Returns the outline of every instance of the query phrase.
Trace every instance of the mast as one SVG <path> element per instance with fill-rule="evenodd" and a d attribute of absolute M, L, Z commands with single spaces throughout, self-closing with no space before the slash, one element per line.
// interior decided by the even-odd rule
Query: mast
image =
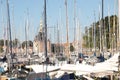
<path fill-rule="evenodd" d="M 82 32 L 80 23 L 79 21 L 79 33 L 80 39 L 79 37 L 80 41 L 79 39 L 80 43 L 79 41 L 80 45 L 80 53 L 82 53 L 82 34 L 81 30 Z"/>
<path fill-rule="evenodd" d="M 94 21 L 92 25 L 91 24 L 92 32 L 92 39 L 93 49 L 94 47 Z"/>
<path fill-rule="evenodd" d="M 61 32 L 62 28 L 62 20 L 61 11 L 61 7 L 60 10 L 60 14 L 59 12 L 60 17 L 59 28 L 60 40 L 60 51 L 63 55 L 62 43 L 63 42 L 62 39 L 63 38 L 62 35 L 62 30 Z"/>
<path fill-rule="evenodd" d="M 10 66 L 14 67 L 13 66 L 13 64 L 11 65 L 11 62 L 13 62 L 12 51 L 12 42 L 11 29 L 10 18 L 9 5 L 8 0 L 6 1 L 7 7 L 7 25 L 8 29 L 9 33 L 8 31 L 10 41 L 9 42 L 9 43 L 10 48 L 9 46 L 10 50 L 11 59 L 8 61 L 9 65 L 9 72 L 10 74 L 11 68 Z"/>
<path fill-rule="evenodd" d="M 82 53 L 82 47 L 81 42 L 82 44 L 81 38 L 80 25 L 80 21 L 78 19 L 78 52 L 81 53 Z"/>
<path fill-rule="evenodd" d="M 58 45 L 57 53 L 60 54 L 60 37 L 59 39 L 60 33 L 59 34 L 60 30 L 59 32 L 59 26 L 57 22 L 57 45 L 58 43 L 57 47 Z"/>
<path fill-rule="evenodd" d="M 27 45 L 28 47 L 27 42 L 27 22 L 25 22 L 25 37 L 26 43 L 25 48 L 26 46 L 25 55 L 27 55 Z"/>
<path fill-rule="evenodd" d="M 100 7 L 99 5 L 99 28 L 100 40 L 100 54 L 101 52 L 101 47 L 102 49 L 101 41 L 101 37 L 102 39 L 101 34 L 101 20 L 100 19 L 101 19 L 100 15 L 101 17 L 100 12 Z"/>
<path fill-rule="evenodd" d="M 109 30 L 109 40 L 110 50 L 111 48 L 111 41 L 110 43 L 111 39 L 110 28 L 111 24 L 110 26 L 110 17 L 109 10 L 109 6 L 108 9 L 108 24 L 109 28 L 108 26 Z"/>
<path fill-rule="evenodd" d="M 118 0 L 118 12 L 119 24 L 119 35 L 118 33 L 119 37 L 119 39 L 118 43 L 120 40 L 120 0 Z M 120 45 L 119 43 L 119 47 L 120 49 Z"/>
<path fill-rule="evenodd" d="M 27 42 L 26 40 L 27 47 L 28 49 L 27 50 L 29 49 L 29 45 L 30 47 L 29 42 L 29 26 L 30 28 L 29 21 L 29 9 L 27 9 L 27 27 L 26 25 L 27 33 L 26 31 L 27 38 Z M 29 57 L 30 59 L 30 55 L 28 53 L 29 53 L 29 50 L 27 54 L 28 54 L 28 59 Z"/>
<path fill-rule="evenodd" d="M 78 20 L 79 26 L 78 24 L 79 30 L 79 53 L 82 53 L 82 36 L 81 27 L 80 20 L 80 16 L 79 16 Z M 80 11 L 79 9 L 79 13 L 80 15 Z"/>
<path fill-rule="evenodd" d="M 28 50 L 27 52 L 29 42 L 28 44 L 28 35 L 29 23 L 28 19 L 29 13 L 27 8 L 27 17 L 25 23 L 25 42 L 26 40 L 25 47 L 26 48 L 25 53 L 26 57 L 28 54 Z"/>
<path fill-rule="evenodd" d="M 117 39 L 116 45 L 117 43 L 116 47 L 117 45 L 117 51 L 119 51 L 119 18 L 117 12 L 120 12 L 118 11 L 117 10 L 116 8 L 116 14 L 117 18 L 117 37 L 116 35 Z M 118 5 L 118 1 L 116 1 L 117 7 L 116 7 L 117 9 Z"/>
<path fill-rule="evenodd" d="M 113 50 L 116 49 L 116 39 L 115 26 L 115 7 L 116 9 L 115 5 L 116 1 L 114 4 L 114 10 L 113 23 L 113 36 L 112 34 L 113 40 Z"/>
<path fill-rule="evenodd" d="M 53 37 L 54 45 L 54 54 L 56 54 L 56 46 L 55 43 L 56 39 L 55 35 L 56 37 L 55 33 L 56 35 L 55 24 L 53 28 L 54 30 L 54 39 Z"/>
<path fill-rule="evenodd" d="M 4 27 L 4 33 L 3 33 L 4 35 L 3 35 L 3 38 L 4 38 L 4 52 L 6 54 L 6 28 Z M 4 26 L 4 25 L 3 25 Z"/>
<path fill-rule="evenodd" d="M 69 40 L 68 35 L 69 37 L 68 30 L 68 19 L 67 6 L 67 0 L 65 0 L 66 13 L 66 24 L 67 36 L 67 58 L 71 57 L 70 56 L 69 51 Z"/>
<path fill-rule="evenodd" d="M 95 20 L 93 24 L 94 28 L 94 51 L 96 54 L 96 39 L 95 41 L 96 35 L 96 26 L 95 22 L 96 24 L 95 12 L 94 13 L 94 20 Z"/>
<path fill-rule="evenodd" d="M 79 53 L 79 44 L 78 46 L 79 38 L 79 26 L 78 19 L 76 19 L 76 53 Z"/>
<path fill-rule="evenodd" d="M 47 20 L 46 7 L 46 0 L 44 0 L 44 46 L 45 52 L 46 64 L 46 79 L 47 77 L 47 64 L 49 60 L 49 59 L 47 55 Z"/>
<path fill-rule="evenodd" d="M 101 23 L 102 27 L 102 41 L 103 39 L 102 44 L 102 49 L 103 51 L 105 46 L 104 43 L 105 45 L 104 41 L 105 43 L 104 38 L 105 40 L 104 35 L 104 29 L 105 31 L 104 27 L 104 23 L 103 19 L 104 15 L 104 0 L 102 0 L 102 25 Z"/>
<path fill-rule="evenodd" d="M 75 38 L 76 26 L 76 0 L 74 0 L 74 48 L 75 46 L 76 41 L 75 43 Z"/>
<path fill-rule="evenodd" d="M 119 41 L 117 42 L 120 42 L 120 0 L 118 0 L 118 14 L 119 26 L 118 25 L 119 29 L 119 35 L 118 33 L 119 37 L 118 35 L 119 39 L 118 38 Z M 120 64 L 120 51 L 119 54 L 118 60 L 119 62 L 118 66 L 118 70 L 120 73 L 120 68 L 119 70 Z M 120 43 L 118 44 L 119 46 L 120 49 Z M 120 50 L 119 48 L 118 50 Z"/>
<path fill-rule="evenodd" d="M 47 59 L 47 21 L 46 8 L 46 0 L 44 0 L 44 31 L 45 35 L 44 35 L 45 47 L 45 56 Z"/>
<path fill-rule="evenodd" d="M 116 8 L 117 3 L 117 0 L 115 0 L 115 14 L 114 12 L 115 18 L 115 47 L 117 52 L 118 49 L 117 45 L 118 47 L 117 40 L 118 40 L 117 38 L 118 26 L 117 16 L 116 18 L 117 15 L 116 13 L 117 11 L 117 6 Z M 117 26 L 116 24 L 117 22 Z"/>
<path fill-rule="evenodd" d="M 89 26 L 88 28 L 88 51 L 90 51 L 90 33 L 89 35 L 90 30 L 89 32 Z"/>

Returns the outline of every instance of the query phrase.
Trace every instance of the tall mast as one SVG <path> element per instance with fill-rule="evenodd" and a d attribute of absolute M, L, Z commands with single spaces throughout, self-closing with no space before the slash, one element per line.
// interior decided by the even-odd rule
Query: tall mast
<path fill-rule="evenodd" d="M 76 26 L 76 0 L 74 0 L 74 26 Z"/>
<path fill-rule="evenodd" d="M 46 8 L 46 0 L 44 0 L 44 33 L 45 33 L 44 37 L 45 45 L 44 44 L 45 48 L 45 56 L 47 59 L 47 21 Z"/>
<path fill-rule="evenodd" d="M 116 5 L 116 2 L 114 3 L 114 16 L 113 16 L 113 35 L 112 35 L 113 36 L 113 50 L 114 48 L 116 49 L 116 37 L 115 37 L 116 36 L 116 33 L 115 33 L 115 9 L 117 8 L 115 6 Z M 115 0 L 116 1 L 116 0 Z"/>
<path fill-rule="evenodd" d="M 104 0 L 102 0 L 102 21 L 103 33 L 103 39 L 102 37 L 103 41 L 103 49 L 105 52 L 107 48 L 106 43 L 106 32 L 105 25 L 104 27 L 105 21 L 103 20 L 104 18 Z"/>
<path fill-rule="evenodd" d="M 57 42 L 58 46 L 57 53 L 60 54 L 60 40 L 59 36 L 60 36 L 59 30 L 59 26 L 57 22 Z"/>
<path fill-rule="evenodd" d="M 16 42 L 16 31 L 14 23 L 14 5 L 13 7 L 12 14 L 13 20 L 12 18 L 13 23 L 12 21 L 12 27 L 14 32 L 15 33 L 11 35 L 13 35 L 13 40 Z M 18 43 L 17 41 L 17 43 L 13 44 L 12 42 L 12 44 L 15 50 L 14 53 L 17 53 Z"/>
<path fill-rule="evenodd" d="M 24 55 L 28 55 L 28 50 L 27 52 L 29 42 L 28 44 L 28 36 L 29 24 L 28 17 L 27 18 L 25 22 L 25 33 L 26 45 L 25 44 L 26 50 L 26 54 Z M 29 13 L 27 8 L 27 17 L 28 15 L 29 17 Z"/>
<path fill-rule="evenodd" d="M 79 40 L 79 26 L 78 19 L 76 19 L 76 51 L 78 54 L 79 48 L 78 42 Z"/>
<path fill-rule="evenodd" d="M 120 42 L 120 0 L 118 0 L 118 16 L 119 20 L 118 18 L 119 22 L 119 26 L 118 24 L 119 28 L 119 30 L 118 33 L 119 31 L 118 38 L 119 36 L 119 41 L 117 42 Z M 119 46 L 120 49 L 120 43 L 118 44 Z"/>
<path fill-rule="evenodd" d="M 117 52 L 118 51 L 118 45 L 120 45 L 118 43 L 119 42 L 119 36 L 118 35 L 120 34 L 118 32 L 119 32 L 119 27 L 118 26 L 117 6 L 116 6 L 118 2 L 117 2 L 117 0 L 115 0 L 114 8 L 115 10 L 114 10 L 114 15 L 115 15 L 115 47 Z M 119 0 L 118 1 L 119 1 Z M 117 17 L 116 16 L 117 16 Z M 117 24 L 116 24 L 117 23 Z"/>
<path fill-rule="evenodd" d="M 3 34 L 4 40 L 4 52 L 6 55 L 6 29 L 3 24 L 4 30 L 4 34 L 3 32 L 4 36 Z"/>
<path fill-rule="evenodd" d="M 8 0 L 7 1 L 7 17 L 8 19 L 7 20 L 9 32 L 10 44 L 10 54 L 12 54 L 12 42 L 11 44 L 12 40 L 11 33 L 11 28 L 10 19 L 9 6 Z"/>
<path fill-rule="evenodd" d="M 55 38 L 56 34 L 55 36 L 56 32 L 55 27 L 54 28 L 54 43 L 56 42 L 56 36 Z M 54 44 L 54 52 L 56 55 L 56 45 Z"/>
<path fill-rule="evenodd" d="M 26 47 L 25 51 L 25 55 L 27 55 L 27 22 L 25 22 L 25 37 L 26 43 L 25 47 Z"/>
<path fill-rule="evenodd" d="M 80 49 L 80 53 L 82 53 L 82 35 L 80 22 L 79 20 L 79 36 L 81 37 L 79 37 Z"/>
<path fill-rule="evenodd" d="M 111 39 L 110 28 L 110 17 L 109 10 L 109 6 L 108 9 L 108 22 L 109 28 L 108 26 L 109 30 L 109 40 L 110 50 L 111 48 L 111 41 L 110 43 Z"/>
<path fill-rule="evenodd" d="M 79 45 L 79 53 L 82 53 L 82 36 L 81 29 L 80 20 L 80 16 L 78 16 L 78 27 L 79 33 L 78 31 L 79 37 L 78 43 Z M 79 13 L 80 15 L 80 11 L 79 9 Z"/>
<path fill-rule="evenodd" d="M 78 49 L 79 53 L 82 53 L 82 46 L 81 43 L 82 45 L 81 34 L 80 28 L 81 30 L 80 25 L 80 20 L 78 20 Z"/>
<path fill-rule="evenodd" d="M 95 20 L 93 24 L 94 28 L 94 50 L 96 53 L 96 39 L 95 41 L 96 35 L 96 31 L 95 33 L 96 29 L 96 25 L 95 22 L 96 24 L 95 12 L 94 13 L 94 20 Z"/>
<path fill-rule="evenodd" d="M 62 38 L 62 30 L 61 32 L 62 28 L 62 20 L 61 11 L 61 7 L 60 10 L 59 14 L 60 18 L 59 27 L 59 32 L 60 38 L 59 36 L 60 42 L 60 52 L 64 53 L 63 52 L 61 45 L 62 47 L 62 41 L 63 43 Z"/>
<path fill-rule="evenodd" d="M 100 40 L 100 54 L 101 52 L 101 47 L 102 49 L 101 42 L 101 37 L 102 39 L 101 34 L 101 22 L 100 18 L 101 20 L 100 9 L 100 5 L 99 7 L 99 28 Z"/>
<path fill-rule="evenodd" d="M 12 51 L 12 43 L 11 30 L 10 18 L 9 5 L 8 0 L 7 1 L 7 23 L 8 29 L 9 33 L 8 31 L 10 42 L 9 40 L 9 44 L 10 48 L 9 46 L 10 50 L 10 52 L 11 58 L 8 63 L 9 63 L 9 71 L 11 71 L 11 67 L 10 66 L 14 67 L 13 66 L 13 63 L 11 66 L 11 62 L 13 62 Z M 9 50 L 9 49 L 8 49 L 8 50 Z"/>
<path fill-rule="evenodd" d="M 104 41 L 105 37 L 104 39 L 105 34 L 104 36 L 104 31 L 105 31 L 103 18 L 104 16 L 104 0 L 102 0 L 102 25 L 101 23 L 102 27 L 102 51 L 104 49 L 105 45 L 104 46 L 105 42 L 104 44 L 105 39 Z"/>
<path fill-rule="evenodd" d="M 119 36 L 119 40 L 118 38 L 119 41 L 117 42 L 120 42 L 120 0 L 118 0 L 118 13 L 119 17 L 118 15 L 119 20 L 118 18 L 119 22 L 119 35 L 118 33 Z M 119 66 L 120 68 L 120 51 L 119 54 L 118 60 L 119 62 L 118 67 L 118 71 L 120 71 Z M 118 44 L 119 46 L 120 49 L 120 43 Z M 119 48 L 118 50 L 120 50 Z"/>
<path fill-rule="evenodd" d="M 68 30 L 68 19 L 67 6 L 67 0 L 65 0 L 66 13 L 66 24 L 67 36 L 67 56 L 69 59 L 70 54 L 69 56 L 69 40 L 68 35 L 69 37 Z"/>
<path fill-rule="evenodd" d="M 92 26 L 91 24 L 92 30 L 92 39 L 93 49 L 94 47 L 94 21 Z"/>
<path fill-rule="evenodd" d="M 87 35 L 85 36 L 87 36 L 86 41 L 87 39 L 86 47 L 87 45 L 87 51 L 90 51 L 90 41 L 89 36 L 90 38 L 89 31 L 89 27 L 87 25 L 86 30 Z"/>
<path fill-rule="evenodd" d="M 27 43 L 27 48 L 29 49 L 29 27 L 31 26 L 29 25 L 29 9 L 27 9 L 27 32 L 26 33 L 27 33 L 27 42 L 26 43 Z M 27 42 L 28 42 L 28 43 Z M 30 57 L 30 56 L 29 57 Z"/>
<path fill-rule="evenodd" d="M 74 0 L 74 48 L 75 46 L 75 38 L 76 26 L 76 0 Z"/>
<path fill-rule="evenodd" d="M 117 52 L 119 49 L 119 18 L 117 13 L 116 11 L 117 19 L 117 37 L 116 35 L 117 39 L 117 43 L 116 41 L 117 47 Z M 116 9 L 118 6 L 118 1 L 116 1 L 117 6 Z M 117 12 L 117 9 L 116 10 Z M 119 11 L 118 10 L 118 12 L 119 12 Z"/>
<path fill-rule="evenodd" d="M 45 52 L 46 64 L 46 79 L 47 77 L 47 63 L 49 59 L 48 60 L 47 51 L 47 20 L 46 7 L 46 0 L 44 0 L 44 42 L 45 40 L 44 45 Z"/>
<path fill-rule="evenodd" d="M 119 42 L 120 40 L 120 0 L 118 0 L 118 13 L 119 17 L 118 15 L 119 21 Z M 120 45 L 120 44 L 119 43 L 119 45 Z"/>

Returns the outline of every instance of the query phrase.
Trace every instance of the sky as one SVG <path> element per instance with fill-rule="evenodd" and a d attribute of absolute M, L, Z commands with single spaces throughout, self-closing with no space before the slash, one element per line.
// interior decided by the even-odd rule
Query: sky
<path fill-rule="evenodd" d="M 12 39 L 17 38 L 22 42 L 23 41 L 25 41 L 25 22 L 28 21 L 29 26 L 27 30 L 28 30 L 28 39 L 33 41 L 39 30 L 40 24 L 40 20 L 44 19 L 43 18 L 44 0 L 8 0 L 9 4 L 10 16 L 10 20 L 12 32 Z M 65 0 L 47 0 L 47 20 L 48 38 L 53 42 L 57 42 L 57 27 L 58 27 L 60 34 L 60 40 L 66 42 L 66 18 L 65 13 Z M 101 8 L 101 1 L 103 0 L 76 0 L 76 21 L 79 22 L 80 28 L 81 33 L 84 33 L 85 26 L 89 26 L 88 27 L 96 20 L 93 19 L 97 18 L 96 19 L 97 22 L 99 15 L 98 17 L 99 11 L 99 5 L 100 7 Z M 71 43 L 74 39 L 74 27 L 75 29 L 74 20 L 74 0 L 67 0 L 68 2 L 68 18 L 69 36 L 69 40 Z M 7 15 L 6 0 L 0 0 L 0 39 L 4 39 L 4 33 L 6 29 L 7 23 Z M 104 17 L 108 15 L 108 6 L 109 8 L 110 15 L 117 14 L 117 1 L 119 0 L 104 0 Z M 101 13 L 101 9 L 100 10 Z M 95 16 L 94 15 L 95 13 Z"/>

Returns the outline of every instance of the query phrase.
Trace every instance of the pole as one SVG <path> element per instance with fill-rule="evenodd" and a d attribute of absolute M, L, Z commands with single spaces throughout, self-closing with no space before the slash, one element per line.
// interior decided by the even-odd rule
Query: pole
<path fill-rule="evenodd" d="M 99 7 L 99 29 L 100 41 L 100 54 L 101 52 L 101 47 L 102 49 L 101 42 L 101 37 L 102 39 L 101 34 L 101 23 L 100 18 L 101 20 L 100 9 L 100 5 Z"/>
<path fill-rule="evenodd" d="M 25 55 L 27 56 L 27 23 L 25 21 L 25 34 L 26 44 L 25 42 L 26 46 L 25 45 L 26 49 L 25 51 L 26 51 Z"/>
<path fill-rule="evenodd" d="M 120 40 L 120 0 L 118 0 L 118 7 L 119 5 L 118 9 L 118 13 L 119 17 L 118 15 L 119 20 L 118 18 L 119 22 L 119 42 Z M 119 45 L 120 45 L 120 44 L 119 43 Z"/>
<path fill-rule="evenodd" d="M 44 36 L 45 46 L 44 44 L 45 48 L 45 52 L 46 64 L 46 79 L 47 77 L 47 65 L 49 58 L 48 60 L 47 51 L 47 21 L 46 8 L 46 0 L 44 0 L 44 34 L 45 32 Z"/>
<path fill-rule="evenodd" d="M 10 47 L 10 54 L 11 56 L 10 65 L 13 67 L 13 64 L 11 65 L 11 59 L 13 63 L 12 51 L 12 41 L 11 30 L 10 17 L 9 9 L 9 5 L 8 0 L 7 1 L 7 16 L 8 20 L 7 18 L 8 22 L 7 20 L 8 26 L 9 35 L 10 41 L 9 43 Z M 11 68 L 9 68 L 10 70 L 11 72 Z"/>
<path fill-rule="evenodd" d="M 111 49 L 111 38 L 110 27 L 111 26 L 110 23 L 110 17 L 109 10 L 109 6 L 108 9 L 108 22 L 109 28 L 108 26 L 109 30 L 109 39 L 110 51 Z"/>
<path fill-rule="evenodd" d="M 103 19 L 104 15 L 104 0 L 102 0 L 102 41 L 103 39 L 102 44 L 102 51 L 104 48 L 104 43 L 105 45 L 104 40 L 104 23 Z"/>
<path fill-rule="evenodd" d="M 74 48 L 77 48 L 75 47 L 76 45 L 75 46 L 76 41 L 75 43 L 76 37 L 75 38 L 76 26 L 76 0 L 74 0 Z M 75 52 L 75 51 L 74 50 L 74 52 Z"/>
<path fill-rule="evenodd" d="M 96 36 L 96 22 L 95 11 L 94 13 L 94 18 L 95 22 L 93 23 L 94 27 L 94 51 L 96 54 L 96 38 L 95 40 Z"/>
<path fill-rule="evenodd" d="M 119 19 L 118 20 L 119 20 L 119 34 L 118 35 L 119 35 L 119 41 L 118 42 L 120 42 L 120 0 L 118 0 L 118 14 L 119 16 L 118 16 Z M 119 52 L 119 57 L 118 57 L 119 64 L 118 64 L 118 71 L 120 71 L 119 67 L 120 67 L 120 52 Z M 118 44 L 119 46 L 118 48 L 120 48 L 120 43 Z M 120 50 L 120 49 L 119 49 Z M 119 74 L 120 74 L 120 73 Z"/>
<path fill-rule="evenodd" d="M 70 56 L 69 51 L 69 40 L 68 35 L 69 37 L 68 30 L 68 19 L 67 6 L 67 0 L 65 0 L 66 13 L 66 24 L 67 36 L 67 58 L 71 57 Z"/>
<path fill-rule="evenodd" d="M 47 22 L 46 17 L 47 19 L 46 15 L 47 17 L 46 12 L 46 0 L 44 0 L 44 23 L 45 31 L 44 29 L 45 33 L 44 37 L 45 39 L 45 57 L 47 57 Z"/>

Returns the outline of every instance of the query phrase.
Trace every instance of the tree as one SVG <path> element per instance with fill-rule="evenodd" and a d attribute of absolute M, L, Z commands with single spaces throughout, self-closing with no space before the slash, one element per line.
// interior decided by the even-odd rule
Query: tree
<path fill-rule="evenodd" d="M 51 52 L 54 53 L 55 53 L 55 44 L 51 44 Z"/>
<path fill-rule="evenodd" d="M 18 39 L 15 39 L 12 41 L 13 47 L 17 47 L 19 43 L 20 43 Z"/>
<path fill-rule="evenodd" d="M 33 42 L 32 41 L 28 41 L 28 45 L 29 47 L 33 47 Z"/>
<path fill-rule="evenodd" d="M 71 43 L 70 46 L 70 52 L 73 52 L 75 49 Z"/>
<path fill-rule="evenodd" d="M 53 53 L 57 53 L 58 54 L 64 51 L 64 46 L 63 45 L 51 44 L 51 52 Z"/>
<path fill-rule="evenodd" d="M 25 47 L 27 43 L 27 47 L 33 47 L 33 42 L 31 41 L 24 41 L 22 44 L 22 48 L 26 48 Z"/>
<path fill-rule="evenodd" d="M 118 29 L 118 23 L 117 25 L 118 17 L 115 15 L 113 15 L 109 17 L 107 15 L 103 20 L 104 24 L 104 28 L 101 24 L 102 23 L 98 23 L 102 21 L 102 20 L 95 22 L 97 23 L 92 23 L 92 25 L 95 24 L 95 30 L 96 28 L 95 32 L 96 36 L 95 37 L 96 43 L 96 47 L 100 48 L 100 35 L 99 30 L 100 32 L 100 27 L 101 27 L 101 33 L 102 31 L 101 35 L 105 37 L 103 37 L 105 41 L 105 42 L 106 43 L 101 46 L 106 45 L 106 48 L 109 49 L 110 49 L 110 48 L 112 45 L 113 44 L 115 45 L 113 46 L 114 48 L 117 47 L 117 39 L 118 33 L 117 35 Z M 93 29 L 91 25 L 88 29 L 86 27 L 85 32 L 85 33 L 83 37 L 84 43 L 84 47 L 88 48 L 88 46 L 91 48 L 93 48 L 93 44 L 95 44 L 91 41 L 95 41 L 92 39 L 94 39 L 93 35 L 92 30 L 94 31 L 94 27 Z M 87 30 L 89 30 L 89 36 L 88 38 L 88 34 Z M 88 39 L 89 37 L 90 41 L 88 43 Z M 110 17 L 110 21 L 109 23 L 109 19 Z M 101 26 L 99 27 L 100 24 Z M 110 27 L 109 25 L 110 23 Z M 106 41 L 105 39 L 106 37 Z"/>
<path fill-rule="evenodd" d="M 3 51 L 3 47 L 1 45 L 0 47 L 0 53 L 4 52 Z"/>
<path fill-rule="evenodd" d="M 4 40 L 2 38 L 0 41 L 0 46 L 3 46 L 4 44 Z"/>

